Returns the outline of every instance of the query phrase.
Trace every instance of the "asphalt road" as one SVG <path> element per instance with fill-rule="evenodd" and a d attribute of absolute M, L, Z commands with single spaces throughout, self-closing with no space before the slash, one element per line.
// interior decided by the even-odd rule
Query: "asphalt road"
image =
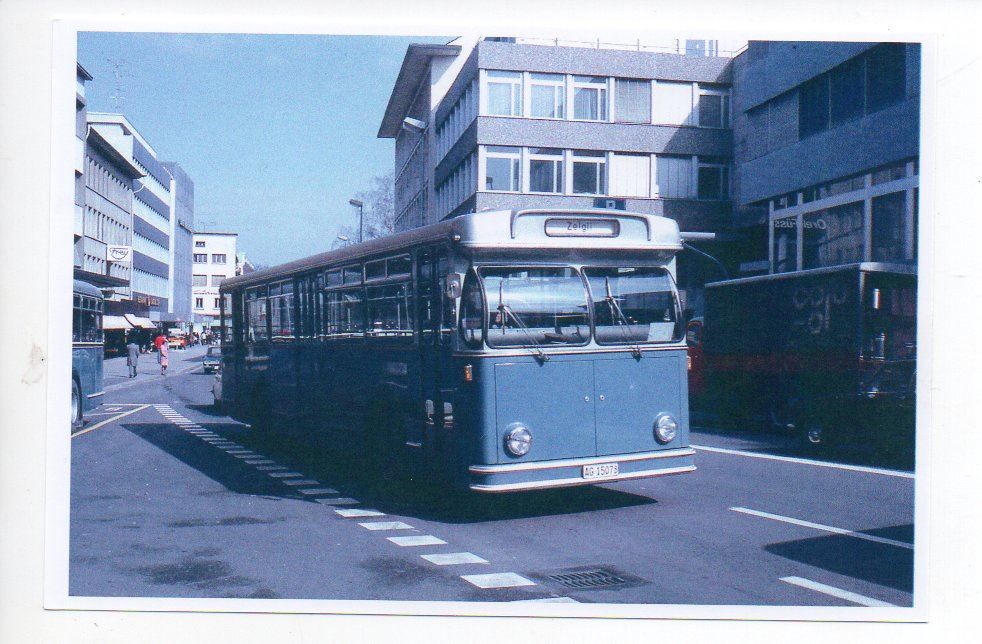
<path fill-rule="evenodd" d="M 327 460 L 308 447 L 250 430 L 211 409 L 211 376 L 194 367 L 194 358 L 187 361 L 188 371 L 163 377 L 146 375 L 109 390 L 102 406 L 87 416 L 85 428 L 72 437 L 70 591 L 71 596 L 116 596 L 493 601 L 532 600 L 619 603 L 853 606 L 912 605 L 914 476 L 855 455 L 832 455 L 829 461 L 804 460 L 788 442 L 773 436 L 740 436 L 707 430 L 693 431 L 698 471 L 680 476 L 514 495 L 459 499 L 428 489 L 379 490 L 353 474 L 358 464 Z"/>

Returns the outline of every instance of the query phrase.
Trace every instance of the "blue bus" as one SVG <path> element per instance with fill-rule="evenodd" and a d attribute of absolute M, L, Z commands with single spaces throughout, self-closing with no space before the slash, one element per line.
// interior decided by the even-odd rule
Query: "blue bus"
<path fill-rule="evenodd" d="M 223 404 L 231 416 L 261 430 L 273 429 L 364 457 L 366 466 L 381 477 L 396 472 L 436 472 L 461 488 L 482 492 L 504 492 L 578 485 L 689 472 L 695 469 L 688 441 L 687 363 L 683 321 L 673 274 L 675 254 L 683 247 L 676 222 L 664 217 L 607 210 L 534 210 L 470 214 L 226 280 L 220 288 L 231 306 L 221 314 L 232 330 L 223 340 Z"/>
<path fill-rule="evenodd" d="M 104 298 L 99 289 L 85 282 L 74 280 L 73 286 L 72 333 L 72 377 L 71 400 L 71 426 L 73 432 L 82 426 L 84 412 L 92 409 L 97 406 L 99 397 L 104 395 L 103 384 L 103 371 L 104 343 L 102 325 Z"/>

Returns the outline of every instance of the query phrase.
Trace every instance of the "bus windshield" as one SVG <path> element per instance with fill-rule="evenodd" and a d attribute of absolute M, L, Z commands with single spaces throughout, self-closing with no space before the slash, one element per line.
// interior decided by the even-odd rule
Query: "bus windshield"
<path fill-rule="evenodd" d="M 584 268 L 592 296 L 596 340 L 598 344 L 611 344 L 661 342 L 671 342 L 681 338 L 682 328 L 677 301 L 668 271 L 661 267 L 611 268 Z"/>
<path fill-rule="evenodd" d="M 493 347 L 534 346 L 545 344 L 583 345 L 588 342 L 590 334 L 587 293 L 579 273 L 571 267 L 481 267 L 480 272 L 486 292 L 488 323 L 488 344 Z"/>

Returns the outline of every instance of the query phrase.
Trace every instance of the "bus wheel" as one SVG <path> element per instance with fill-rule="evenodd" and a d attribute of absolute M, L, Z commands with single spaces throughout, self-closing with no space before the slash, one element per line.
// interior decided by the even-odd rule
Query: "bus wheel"
<path fill-rule="evenodd" d="M 807 449 L 814 450 L 828 448 L 830 443 L 830 436 L 828 432 L 821 422 L 813 420 L 804 421 L 801 431 L 802 442 Z"/>
<path fill-rule="evenodd" d="M 80 387 L 77 381 L 73 377 L 72 382 L 71 413 L 71 430 L 74 431 L 77 429 L 81 428 L 83 422 L 82 415 L 82 403 Z"/>

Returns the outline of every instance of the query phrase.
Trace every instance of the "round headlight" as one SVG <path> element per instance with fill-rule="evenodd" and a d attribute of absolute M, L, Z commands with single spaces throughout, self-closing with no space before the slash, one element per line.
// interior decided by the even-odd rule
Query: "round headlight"
<path fill-rule="evenodd" d="M 529 452 L 532 440 L 532 436 L 528 429 L 524 426 L 517 423 L 507 431 L 505 438 L 505 448 L 512 456 L 523 456 Z"/>
<path fill-rule="evenodd" d="M 654 435 L 657 441 L 665 445 L 675 439 L 678 431 L 678 422 L 671 414 L 665 413 L 661 413 L 656 417 L 654 425 Z"/>

